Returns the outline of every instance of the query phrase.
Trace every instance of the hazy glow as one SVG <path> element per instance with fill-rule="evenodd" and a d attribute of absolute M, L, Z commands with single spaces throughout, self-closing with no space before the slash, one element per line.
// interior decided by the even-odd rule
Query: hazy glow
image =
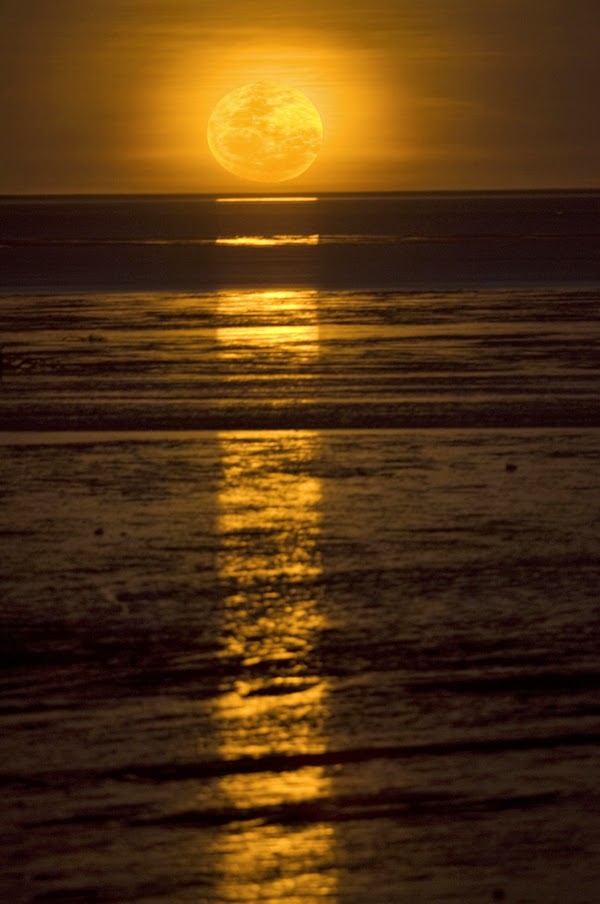
<path fill-rule="evenodd" d="M 323 126 L 317 109 L 306 95 L 294 88 L 275 81 L 262 80 L 236 89 L 222 98 L 214 108 L 209 119 L 207 133 L 209 147 L 216 160 L 228 171 L 247 180 L 263 182 L 279 182 L 295 178 L 308 169 L 318 155 L 323 139 Z"/>
<path fill-rule="evenodd" d="M 543 0 L 530 0 L 527 15 L 515 15 L 516 5 L 500 0 L 452 4 L 445 0 L 373 0 L 358 3 L 306 0 L 300 3 L 187 0 L 62 0 L 58 3 L 3 3 L 0 14 L 1 118 L 7 139 L 0 143 L 0 190 L 7 193 L 172 192 L 236 193 L 239 189 L 237 178 L 215 164 L 205 139 L 209 114 L 223 96 L 239 86 L 266 79 L 293 85 L 312 99 L 324 122 L 326 137 L 318 162 L 297 180 L 308 192 L 436 189 L 586 187 L 600 184 L 600 118 L 597 114 L 600 74 L 597 59 L 597 0 L 555 4 L 549 17 Z"/>
<path fill-rule="evenodd" d="M 213 109 L 223 96 L 238 86 L 261 80 L 270 80 L 294 86 L 309 97 L 319 112 L 326 137 L 319 154 L 318 163 L 299 176 L 294 183 L 273 183 L 281 187 L 293 184 L 298 191 L 306 186 L 308 194 L 314 196 L 317 190 L 348 190 L 349 169 L 360 172 L 362 178 L 372 178 L 373 151 L 381 151 L 381 142 L 373 140 L 382 107 L 382 97 L 365 74 L 374 72 L 373 59 L 368 51 L 342 45 L 334 36 L 317 34 L 313 29 L 264 28 L 260 25 L 241 37 L 229 31 L 218 42 L 205 46 L 201 56 L 193 42 L 185 44 L 182 51 L 155 72 L 145 85 L 144 103 L 140 111 L 145 120 L 132 124 L 136 134 L 130 139 L 140 144 L 140 129 L 144 134 L 142 156 L 137 156 L 138 172 L 148 168 L 160 173 L 161 185 L 170 190 L 215 191 L 227 204 L 232 202 L 222 195 L 239 196 L 240 179 L 216 164 L 206 141 L 207 124 Z M 394 91 L 395 110 L 403 106 L 403 92 Z M 241 198 L 240 202 L 252 202 L 255 198 Z"/>

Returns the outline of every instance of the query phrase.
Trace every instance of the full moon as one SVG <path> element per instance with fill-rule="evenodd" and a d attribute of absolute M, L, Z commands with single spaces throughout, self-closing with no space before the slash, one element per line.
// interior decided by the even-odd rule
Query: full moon
<path fill-rule="evenodd" d="M 305 171 L 316 159 L 323 141 L 323 127 L 319 113 L 310 99 L 297 89 L 275 81 L 259 81 L 236 89 L 224 96 L 213 109 L 208 122 L 207 136 L 210 149 L 217 161 L 228 171 L 244 179 L 261 182 L 278 182 L 293 179 Z"/>

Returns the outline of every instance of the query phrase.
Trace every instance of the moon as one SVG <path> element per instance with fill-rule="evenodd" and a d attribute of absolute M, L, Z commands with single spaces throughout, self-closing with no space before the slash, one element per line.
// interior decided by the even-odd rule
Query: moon
<path fill-rule="evenodd" d="M 216 159 L 226 170 L 244 179 L 260 182 L 278 182 L 293 179 L 308 169 L 317 157 L 323 141 L 323 125 L 318 111 L 310 99 L 297 89 L 275 81 L 258 81 L 233 90 L 222 98 L 213 109 L 208 122 L 207 135 L 209 148 Z"/>

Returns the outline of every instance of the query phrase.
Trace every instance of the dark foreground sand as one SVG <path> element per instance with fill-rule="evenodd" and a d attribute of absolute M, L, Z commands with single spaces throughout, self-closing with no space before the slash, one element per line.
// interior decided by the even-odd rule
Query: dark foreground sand
<path fill-rule="evenodd" d="M 181 434 L 3 434 L 0 445 L 2 642 L 1 757 L 5 799 L 1 822 L 3 895 L 12 901 L 361 903 L 368 902 L 489 902 L 591 904 L 599 895 L 600 855 L 596 839 L 600 769 L 597 720 L 599 644 L 598 429 L 269 431 Z"/>

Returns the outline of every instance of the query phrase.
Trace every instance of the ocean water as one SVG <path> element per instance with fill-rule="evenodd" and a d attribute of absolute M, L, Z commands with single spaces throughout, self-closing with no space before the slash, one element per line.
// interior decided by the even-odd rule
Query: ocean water
<path fill-rule="evenodd" d="M 0 599 L 0 774 L 4 800 L 0 822 L 0 886 L 5 901 L 248 904 L 387 904 L 421 902 L 595 904 L 600 894 L 600 608 L 600 193 L 547 193 L 327 196 L 314 199 L 100 198 L 0 199 Z"/>

